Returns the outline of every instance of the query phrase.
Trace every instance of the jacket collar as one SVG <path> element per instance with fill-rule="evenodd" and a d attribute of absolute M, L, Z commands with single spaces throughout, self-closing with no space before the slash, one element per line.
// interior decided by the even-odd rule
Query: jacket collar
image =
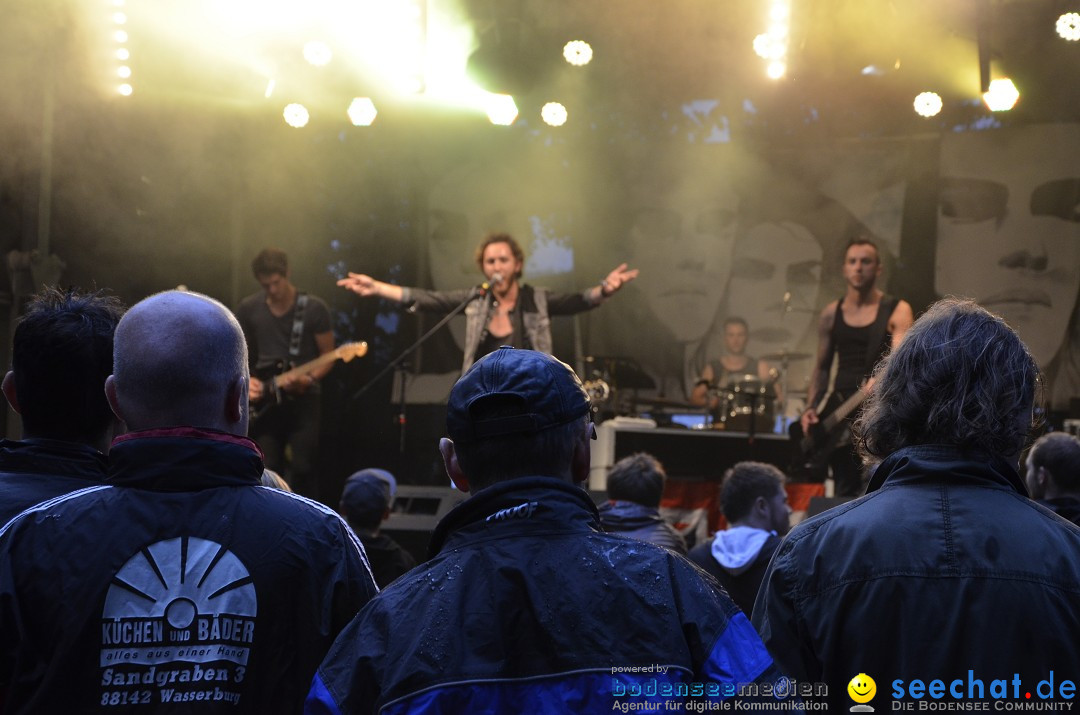
<path fill-rule="evenodd" d="M 83 477 L 97 481 L 104 480 L 107 466 L 107 457 L 92 447 L 83 444 L 43 438 L 33 438 L 20 441 L 0 440 L 0 469 L 6 472 L 24 472 Z"/>
<path fill-rule="evenodd" d="M 445 548 L 454 544 L 461 537 L 503 533 L 499 526 L 510 523 L 517 524 L 527 522 L 540 527 L 577 528 L 583 531 L 600 531 L 599 518 L 596 507 L 582 488 L 559 479 L 548 477 L 525 477 L 497 483 L 479 491 L 450 511 L 437 525 L 432 535 L 429 547 L 429 558 L 433 557 Z"/>
<path fill-rule="evenodd" d="M 889 486 L 930 481 L 946 481 L 954 483 L 971 483 L 1010 489 L 1028 497 L 1027 489 L 1016 468 L 1000 456 L 979 450 L 965 450 L 956 446 L 940 444 L 928 444 L 903 448 L 889 455 L 878 466 L 868 484 L 867 493 Z"/>
<path fill-rule="evenodd" d="M 255 442 L 246 437 L 211 429 L 188 427 L 173 427 L 164 429 L 153 429 L 127 433 L 114 439 L 110 455 L 109 482 L 117 485 L 162 491 L 187 491 L 225 486 L 251 486 L 259 484 L 263 468 L 262 454 Z"/>

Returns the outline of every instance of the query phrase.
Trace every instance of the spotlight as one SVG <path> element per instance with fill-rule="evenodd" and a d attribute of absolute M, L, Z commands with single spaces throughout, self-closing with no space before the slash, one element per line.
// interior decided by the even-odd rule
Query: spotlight
<path fill-rule="evenodd" d="M 938 115 L 941 111 L 943 107 L 943 102 L 940 96 L 933 92 L 922 92 L 914 99 L 914 109 L 916 113 L 923 117 L 932 117 Z"/>
<path fill-rule="evenodd" d="M 541 116 L 544 122 L 551 126 L 556 127 L 563 126 L 566 122 L 568 117 L 568 113 L 566 109 L 562 104 L 555 102 L 549 102 L 542 107 Z"/>
<path fill-rule="evenodd" d="M 119 78 L 125 79 L 130 78 L 132 74 L 131 68 L 127 66 L 120 66 L 117 70 L 117 74 Z"/>
<path fill-rule="evenodd" d="M 120 43 L 124 43 L 128 41 L 128 33 L 123 30 L 117 30 L 114 34 L 114 38 L 116 42 Z"/>
<path fill-rule="evenodd" d="M 291 103 L 284 108 L 283 117 L 287 124 L 295 128 L 301 128 L 307 125 L 310 118 L 308 110 L 302 105 L 298 103 Z"/>
<path fill-rule="evenodd" d="M 115 12 L 112 18 L 114 23 L 118 25 L 124 25 L 127 21 L 127 15 L 122 12 Z"/>
<path fill-rule="evenodd" d="M 761 58 L 766 59 L 773 57 L 776 48 L 776 44 L 773 38 L 769 34 L 763 33 L 756 36 L 753 41 L 753 48 L 755 53 Z"/>
<path fill-rule="evenodd" d="M 133 92 L 132 85 L 126 83 L 118 86 L 118 91 L 120 95 L 126 96 L 130 96 Z"/>
<path fill-rule="evenodd" d="M 372 100 L 366 97 L 357 97 L 352 100 L 347 111 L 348 116 L 354 126 L 371 126 L 377 115 L 377 110 Z"/>
<path fill-rule="evenodd" d="M 503 126 L 509 126 L 513 124 L 518 115 L 518 109 L 512 96 L 503 94 L 489 94 L 486 103 L 486 113 L 492 124 Z"/>
<path fill-rule="evenodd" d="M 1073 12 L 1060 15 L 1056 22 L 1056 30 L 1059 36 L 1068 41 L 1076 41 L 1080 40 L 1080 14 Z"/>
<path fill-rule="evenodd" d="M 118 60 L 125 61 L 130 58 L 130 53 L 128 49 L 124 48 L 116 49 L 115 56 Z"/>
<path fill-rule="evenodd" d="M 568 42 L 563 49 L 563 55 L 567 62 L 575 66 L 583 66 L 589 63 L 594 55 L 591 46 L 586 42 L 577 40 Z"/>
<path fill-rule="evenodd" d="M 303 48 L 303 57 L 311 64 L 318 67 L 327 65 L 332 58 L 332 52 L 328 45 L 320 41 L 308 41 Z"/>
<path fill-rule="evenodd" d="M 781 61 L 772 61 L 767 67 L 767 76 L 772 79 L 779 79 L 786 73 L 786 64 Z"/>
<path fill-rule="evenodd" d="M 1000 78 L 990 82 L 988 91 L 983 94 L 984 101 L 989 109 L 993 111 L 1006 111 L 1012 109 L 1016 103 L 1020 95 L 1018 90 L 1010 78 Z"/>

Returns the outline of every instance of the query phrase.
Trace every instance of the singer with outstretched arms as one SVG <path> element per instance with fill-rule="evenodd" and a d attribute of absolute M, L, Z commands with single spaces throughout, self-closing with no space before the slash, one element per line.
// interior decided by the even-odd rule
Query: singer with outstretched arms
<path fill-rule="evenodd" d="M 455 291 L 435 291 L 384 283 L 364 274 L 350 273 L 336 284 L 362 296 L 377 296 L 404 304 L 411 311 L 449 313 L 472 295 L 476 298 L 465 307 L 466 325 L 462 373 L 476 360 L 503 345 L 531 349 L 550 354 L 552 350 L 550 316 L 575 314 L 595 308 L 638 275 L 638 270 L 621 263 L 598 284 L 578 293 L 558 293 L 520 282 L 524 265 L 524 253 L 515 239 L 504 233 L 494 233 L 485 237 L 476 250 L 476 262 L 486 280 L 479 286 Z"/>

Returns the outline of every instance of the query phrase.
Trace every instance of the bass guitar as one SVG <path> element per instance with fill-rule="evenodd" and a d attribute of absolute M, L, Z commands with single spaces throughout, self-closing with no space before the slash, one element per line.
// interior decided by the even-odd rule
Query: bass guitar
<path fill-rule="evenodd" d="M 281 404 L 288 396 L 280 386 L 292 380 L 311 373 L 338 360 L 348 362 L 355 358 L 364 356 L 369 348 L 365 341 L 346 343 L 308 362 L 289 368 L 282 363 L 260 371 L 256 376 L 263 381 L 263 393 L 260 399 L 251 403 L 250 410 L 252 418 L 263 414 L 273 405 Z"/>
<path fill-rule="evenodd" d="M 827 473 L 829 455 L 848 440 L 850 436 L 845 420 L 866 400 L 867 393 L 860 389 L 829 412 L 816 423 L 810 426 L 810 434 L 804 434 L 800 422 L 796 421 L 789 428 L 789 434 L 794 444 L 794 455 L 788 475 L 795 479 L 810 481 L 823 481 Z"/>

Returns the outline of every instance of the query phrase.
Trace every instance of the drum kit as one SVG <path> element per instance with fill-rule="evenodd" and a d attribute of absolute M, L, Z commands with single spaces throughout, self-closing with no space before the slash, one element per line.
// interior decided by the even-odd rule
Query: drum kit
<path fill-rule="evenodd" d="M 810 359 L 810 354 L 782 351 L 761 356 L 762 360 L 779 364 L 766 379 L 751 373 L 728 374 L 725 381 L 709 387 L 706 407 L 668 398 L 639 395 L 637 390 L 653 390 L 656 384 L 633 359 L 618 357 L 586 357 L 585 388 L 589 394 L 598 418 L 606 416 L 669 413 L 696 413 L 705 417 L 695 428 L 753 433 L 773 432 L 779 400 L 777 395 L 794 396 L 788 389 L 787 376 L 790 363 Z"/>
<path fill-rule="evenodd" d="M 780 396 L 790 397 L 794 394 L 788 390 L 787 378 L 790 362 L 808 359 L 810 354 L 782 351 L 761 356 L 761 360 L 780 363 L 779 369 L 774 368 L 769 371 L 769 378 L 763 380 L 759 375 L 750 373 L 729 375 L 724 384 L 715 384 L 709 388 L 709 404 L 714 406 L 712 428 L 752 433 L 774 431 L 776 413 L 784 414 Z"/>

